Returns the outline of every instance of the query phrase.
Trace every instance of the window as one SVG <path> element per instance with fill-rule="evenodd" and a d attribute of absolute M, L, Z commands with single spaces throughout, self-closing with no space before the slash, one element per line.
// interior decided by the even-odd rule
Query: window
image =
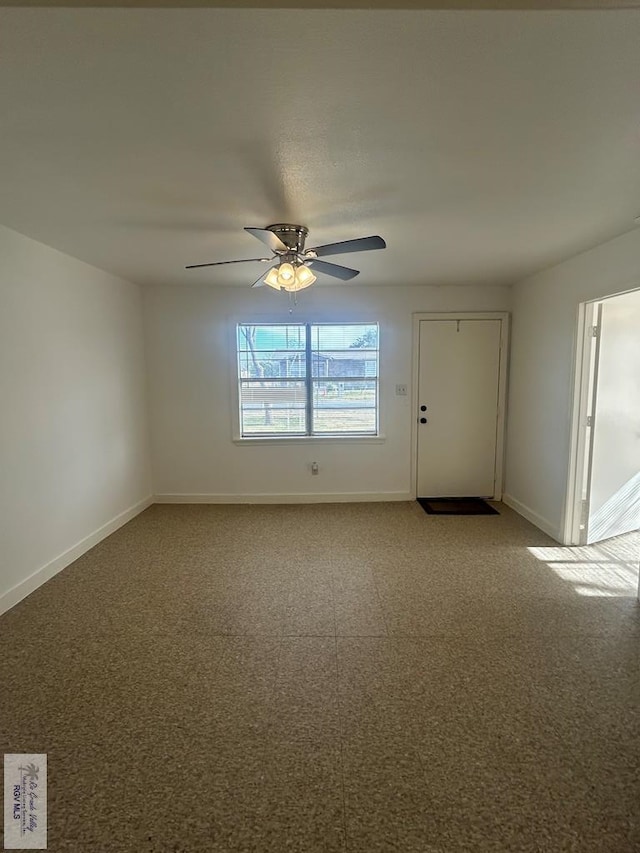
<path fill-rule="evenodd" d="M 378 324 L 278 324 L 264 325 L 238 324 L 237 341 L 240 429 L 242 437 L 283 436 L 378 435 Z"/>

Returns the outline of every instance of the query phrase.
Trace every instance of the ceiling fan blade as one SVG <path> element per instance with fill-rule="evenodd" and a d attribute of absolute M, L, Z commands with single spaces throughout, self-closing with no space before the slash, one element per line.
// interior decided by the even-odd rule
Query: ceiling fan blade
<path fill-rule="evenodd" d="M 250 233 L 270 248 L 274 252 L 289 252 L 288 248 L 275 233 L 267 229 L 250 227 L 245 227 L 244 230 Z"/>
<path fill-rule="evenodd" d="M 367 237 L 334 243 L 316 247 L 311 250 L 319 257 L 338 254 L 373 250 L 376 249 L 382 249 L 386 247 L 386 241 L 381 237 L 376 235 Z"/>
<path fill-rule="evenodd" d="M 358 270 L 353 269 L 339 265 L 322 261 L 315 259 L 309 259 L 304 262 L 311 266 L 314 270 L 345 281 L 353 278 L 359 274 Z"/>
<path fill-rule="evenodd" d="M 272 258 L 255 258 L 251 259 L 246 259 L 234 260 L 219 262 L 206 263 L 189 265 L 184 268 L 186 269 L 192 269 L 197 268 L 240 263 L 253 262 L 269 262 Z"/>
<path fill-rule="evenodd" d="M 253 288 L 261 287 L 265 285 L 264 279 L 269 272 L 277 267 L 277 265 L 273 265 L 273 266 L 261 274 L 261 276 L 250 286 Z"/>

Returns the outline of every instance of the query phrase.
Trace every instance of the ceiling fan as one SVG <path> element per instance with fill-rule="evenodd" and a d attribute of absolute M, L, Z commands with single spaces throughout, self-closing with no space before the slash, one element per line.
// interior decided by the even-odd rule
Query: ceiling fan
<path fill-rule="evenodd" d="M 350 280 L 359 274 L 358 270 L 321 260 L 325 256 L 386 248 L 386 243 L 381 236 L 372 236 L 323 245 L 313 248 L 305 249 L 305 241 L 309 231 L 305 226 L 288 224 L 275 224 L 262 228 L 247 227 L 244 229 L 265 244 L 273 254 L 268 258 L 256 258 L 188 265 L 185 269 L 190 269 L 221 265 L 254 262 L 268 263 L 275 261 L 267 272 L 262 274 L 251 287 L 259 287 L 267 285 L 275 289 L 294 292 L 307 287 L 317 280 L 314 271 L 325 274 L 344 281 Z"/>

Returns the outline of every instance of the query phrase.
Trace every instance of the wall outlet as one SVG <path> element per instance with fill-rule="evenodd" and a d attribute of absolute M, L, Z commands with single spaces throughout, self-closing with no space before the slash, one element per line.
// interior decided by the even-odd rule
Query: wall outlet
<path fill-rule="evenodd" d="M 396 384 L 396 395 L 399 396 L 407 396 L 408 392 L 408 386 L 405 384 Z"/>
<path fill-rule="evenodd" d="M 314 462 L 311 463 L 311 471 L 312 475 L 318 475 L 319 473 L 319 467 L 318 463 L 314 461 Z"/>

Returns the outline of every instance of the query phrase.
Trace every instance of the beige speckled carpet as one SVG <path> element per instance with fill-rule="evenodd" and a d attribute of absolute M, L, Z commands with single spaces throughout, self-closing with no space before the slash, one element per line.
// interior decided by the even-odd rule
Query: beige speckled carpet
<path fill-rule="evenodd" d="M 154 506 L 115 533 L 0 619 L 0 735 L 3 751 L 49 753 L 49 851 L 172 853 L 317 851 L 455 853 L 470 851 L 628 853 L 640 850 L 640 614 L 636 598 L 638 538 L 635 534 L 585 549 L 563 549 L 504 506 L 496 516 L 428 517 L 416 503 L 300 506 Z"/>

